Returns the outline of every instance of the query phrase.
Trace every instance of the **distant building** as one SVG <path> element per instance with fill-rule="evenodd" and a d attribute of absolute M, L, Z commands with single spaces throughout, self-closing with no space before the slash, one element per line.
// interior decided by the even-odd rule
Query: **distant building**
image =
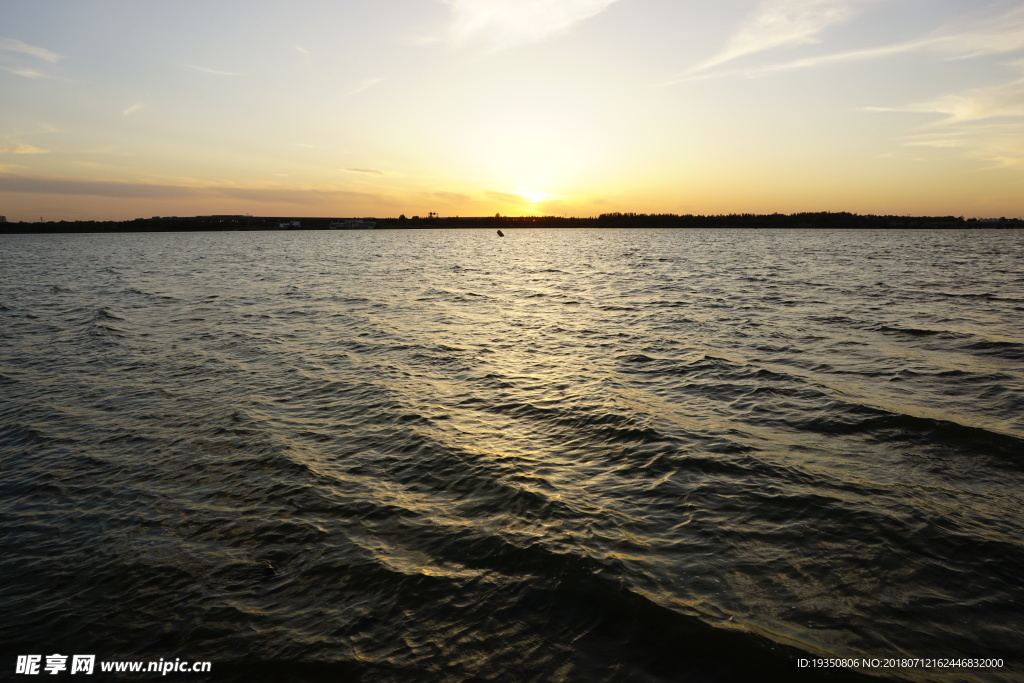
<path fill-rule="evenodd" d="M 6 216 L 0 216 L 0 223 L 6 223 L 7 221 L 7 220 Z"/>

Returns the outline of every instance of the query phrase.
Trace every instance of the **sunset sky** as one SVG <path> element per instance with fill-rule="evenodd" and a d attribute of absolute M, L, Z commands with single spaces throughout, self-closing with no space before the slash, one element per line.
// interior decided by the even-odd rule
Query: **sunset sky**
<path fill-rule="evenodd" d="M 1024 215 L 1024 4 L 1019 0 L 281 0 L 0 0 L 0 213 L 10 220 L 119 219 L 165 215 L 244 214 L 290 216 L 505 215 L 594 215 L 610 211 L 692 213 L 850 211 L 861 213 L 996 217 Z"/>

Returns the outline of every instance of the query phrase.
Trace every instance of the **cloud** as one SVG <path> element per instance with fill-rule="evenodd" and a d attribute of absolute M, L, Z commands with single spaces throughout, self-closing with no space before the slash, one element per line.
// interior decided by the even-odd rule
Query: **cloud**
<path fill-rule="evenodd" d="M 833 53 L 750 68 L 744 68 L 708 73 L 698 73 L 694 69 L 685 76 L 660 84 L 661 85 L 672 85 L 684 82 L 716 79 L 726 77 L 740 77 L 753 78 L 785 71 L 814 68 L 831 64 L 873 60 L 897 54 L 913 52 L 938 42 L 934 37 L 885 46 Z"/>
<path fill-rule="evenodd" d="M 0 38 L 0 51 L 20 53 L 36 58 L 49 63 L 55 63 L 64 57 L 59 54 L 46 49 L 28 44 L 22 41 L 10 38 Z"/>
<path fill-rule="evenodd" d="M 957 93 L 947 93 L 929 101 L 907 105 L 891 107 L 866 107 L 865 110 L 873 111 L 931 113 L 947 115 L 942 124 L 961 123 L 999 117 L 1024 117 L 1024 77 L 1016 80 L 996 85 L 972 89 Z"/>
<path fill-rule="evenodd" d="M 207 67 L 183 63 L 182 66 L 195 70 L 213 75 L 234 76 L 240 76 L 241 74 L 234 72 L 219 70 Z"/>
<path fill-rule="evenodd" d="M 958 154 L 967 158 L 986 163 L 989 168 L 1024 167 L 1024 121 L 1011 121 L 996 123 L 986 123 L 972 122 L 964 124 L 954 124 L 908 136 L 902 144 L 903 147 L 916 149 L 927 148 Z"/>
<path fill-rule="evenodd" d="M 41 154 L 48 153 L 48 150 L 41 149 L 30 145 L 19 143 L 7 145 L 0 145 L 0 154 Z"/>
<path fill-rule="evenodd" d="M 925 39 L 879 47 L 847 51 L 823 55 L 760 67 L 743 71 L 744 75 L 751 77 L 782 71 L 811 68 L 837 63 L 865 61 L 887 57 L 893 55 L 918 51 L 936 42 L 934 39 Z"/>
<path fill-rule="evenodd" d="M 947 59 L 963 59 L 1008 53 L 1024 50 L 1024 6 L 1000 15 L 986 18 L 972 26 L 959 22 L 925 37 L 891 45 L 836 53 L 763 67 L 747 73 L 753 75 L 775 71 L 814 67 L 836 63 L 877 59 L 895 54 L 926 51 L 939 55 Z"/>
<path fill-rule="evenodd" d="M 378 199 L 376 194 L 337 190 L 323 190 L 300 188 L 280 188 L 221 186 L 195 186 L 156 184 L 133 182 L 82 180 L 58 178 L 48 178 L 0 173 L 0 192 L 93 196 L 126 199 L 232 199 L 256 202 L 308 205 L 350 200 Z"/>
<path fill-rule="evenodd" d="M 1018 72 L 1016 78 L 1001 83 L 954 92 L 945 93 L 926 101 L 886 107 L 865 107 L 865 111 L 882 112 L 902 112 L 939 115 L 943 117 L 921 127 L 902 144 L 906 147 L 943 149 L 955 151 L 973 159 L 983 160 L 998 167 L 1024 166 L 1024 60 L 1009 64 Z"/>
<path fill-rule="evenodd" d="M 879 106 L 865 107 L 865 111 L 928 113 L 946 115 L 932 126 L 945 126 L 975 122 L 998 118 L 1024 119 L 1024 57 L 1015 61 L 1006 62 L 1002 65 L 1015 73 L 1015 77 L 1004 82 L 942 94 L 927 101 L 894 106 Z M 982 47 L 987 50 L 1024 50 L 1024 9 L 1013 13 L 1018 15 L 1019 21 L 1017 27 L 1002 25 L 998 28 L 1005 38 L 1018 33 L 1018 41 L 993 39 L 990 43 L 980 39 L 986 35 L 991 37 L 991 33 L 977 32 L 941 37 L 939 44 L 941 49 L 948 51 L 955 46 L 951 56 L 963 58 L 976 56 L 976 51 Z"/>
<path fill-rule="evenodd" d="M 448 191 L 437 190 L 429 193 L 429 196 L 449 202 L 458 203 L 465 203 L 473 200 L 472 196 L 467 194 Z"/>
<path fill-rule="evenodd" d="M 764 0 L 755 12 L 748 17 L 729 41 L 724 50 L 717 55 L 691 69 L 691 73 L 696 73 L 747 55 L 783 46 L 817 43 L 817 35 L 830 26 L 847 21 L 855 15 L 862 6 L 877 0 Z"/>
<path fill-rule="evenodd" d="M 487 198 L 497 201 L 520 205 L 528 204 L 531 202 L 527 198 L 519 194 L 495 191 L 489 191 L 485 193 Z"/>
<path fill-rule="evenodd" d="M 352 89 L 346 93 L 346 96 L 352 96 L 365 91 L 384 81 L 384 78 L 372 78 L 361 81 Z"/>
<path fill-rule="evenodd" d="M 355 173 L 367 174 L 372 175 L 378 175 L 376 176 L 384 175 L 384 172 L 375 169 L 363 168 L 354 168 L 350 167 L 343 170 Z"/>
<path fill-rule="evenodd" d="M 307 66 L 311 66 L 315 61 L 315 57 L 312 52 L 305 48 L 299 45 L 293 45 L 294 49 L 301 55 L 303 61 Z"/>
<path fill-rule="evenodd" d="M 125 109 L 121 112 L 123 116 L 127 117 L 137 112 L 146 106 L 142 103 L 137 103 Z"/>
<path fill-rule="evenodd" d="M 52 76 L 29 67 L 9 66 L 4 66 L 0 68 L 10 73 L 27 78 L 52 78 Z"/>
<path fill-rule="evenodd" d="M 946 59 L 961 59 L 1009 53 L 1024 50 L 1024 6 L 997 15 L 984 17 L 973 21 L 960 20 L 928 35 L 904 42 L 827 54 L 750 68 L 711 73 L 698 73 L 725 61 L 718 57 L 690 70 L 686 76 L 663 84 L 670 85 L 686 81 L 703 80 L 731 76 L 755 77 L 785 71 L 814 68 L 835 64 L 879 59 L 899 54 L 919 52 L 928 52 Z"/>
<path fill-rule="evenodd" d="M 1024 6 L 1019 6 L 1000 15 L 986 17 L 964 30 L 962 22 L 954 25 L 937 34 L 933 42 L 933 48 L 960 58 L 967 58 L 1018 51 L 1024 49 Z"/>
<path fill-rule="evenodd" d="M 619 0 L 445 0 L 451 10 L 451 19 L 447 34 L 448 41 L 459 46 L 475 41 L 484 41 L 492 50 L 502 50 L 522 43 L 537 42 L 563 31 L 602 12 Z"/>
<path fill-rule="evenodd" d="M 13 38 L 0 38 L 0 57 L 5 63 L 0 65 L 0 69 L 25 78 L 53 78 L 50 75 L 34 66 L 23 63 L 25 56 L 51 64 L 58 62 L 63 56 L 47 49 L 29 44 Z"/>
<path fill-rule="evenodd" d="M 48 178 L 7 174 L 0 176 L 0 192 L 36 193 L 42 194 L 78 195 L 124 198 L 163 199 L 188 198 L 198 196 L 196 188 L 136 183 Z"/>

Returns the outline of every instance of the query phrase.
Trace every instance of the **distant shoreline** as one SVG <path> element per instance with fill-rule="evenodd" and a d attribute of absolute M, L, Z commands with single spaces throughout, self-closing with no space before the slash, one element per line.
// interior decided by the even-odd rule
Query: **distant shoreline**
<path fill-rule="evenodd" d="M 977 229 L 1024 228 L 1024 221 L 1015 218 L 981 219 L 948 216 L 930 217 L 859 215 L 846 212 L 817 212 L 819 213 L 697 215 L 615 213 L 603 214 L 595 218 L 511 216 L 475 217 L 423 217 L 375 218 L 376 229 L 475 228 L 756 228 L 791 229 Z M 144 232 L 333 230 L 330 223 L 339 221 L 338 217 L 271 217 L 240 215 L 212 215 L 214 216 L 140 218 L 124 221 L 76 221 L 0 222 L 0 234 Z"/>

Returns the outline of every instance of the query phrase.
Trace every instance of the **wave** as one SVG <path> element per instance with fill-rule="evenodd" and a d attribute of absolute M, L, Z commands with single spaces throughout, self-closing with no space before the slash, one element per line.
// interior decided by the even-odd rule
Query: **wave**
<path fill-rule="evenodd" d="M 174 296 L 149 292 L 133 287 L 128 287 L 121 293 L 137 297 L 143 297 L 143 298 L 159 302 L 181 301 L 180 299 Z"/>
<path fill-rule="evenodd" d="M 787 418 L 785 422 L 796 429 L 830 435 L 865 435 L 876 443 L 919 445 L 934 453 L 961 453 L 972 458 L 984 457 L 993 459 L 1000 466 L 1024 469 L 1024 462 L 1019 455 L 1024 452 L 1024 438 L 987 429 L 958 423 L 952 420 L 916 416 L 911 414 L 891 412 L 861 404 L 833 401 L 823 407 L 821 414 L 797 419 Z"/>
<path fill-rule="evenodd" d="M 940 335 L 947 338 L 963 338 L 965 335 L 944 330 L 938 330 L 922 328 L 900 326 L 888 325 L 876 325 L 865 328 L 871 330 L 895 334 L 903 334 L 915 337 L 920 337 Z"/>
<path fill-rule="evenodd" d="M 986 355 L 996 356 L 1010 360 L 1024 360 L 1024 343 L 1018 342 L 983 339 L 963 346 L 971 351 Z"/>

